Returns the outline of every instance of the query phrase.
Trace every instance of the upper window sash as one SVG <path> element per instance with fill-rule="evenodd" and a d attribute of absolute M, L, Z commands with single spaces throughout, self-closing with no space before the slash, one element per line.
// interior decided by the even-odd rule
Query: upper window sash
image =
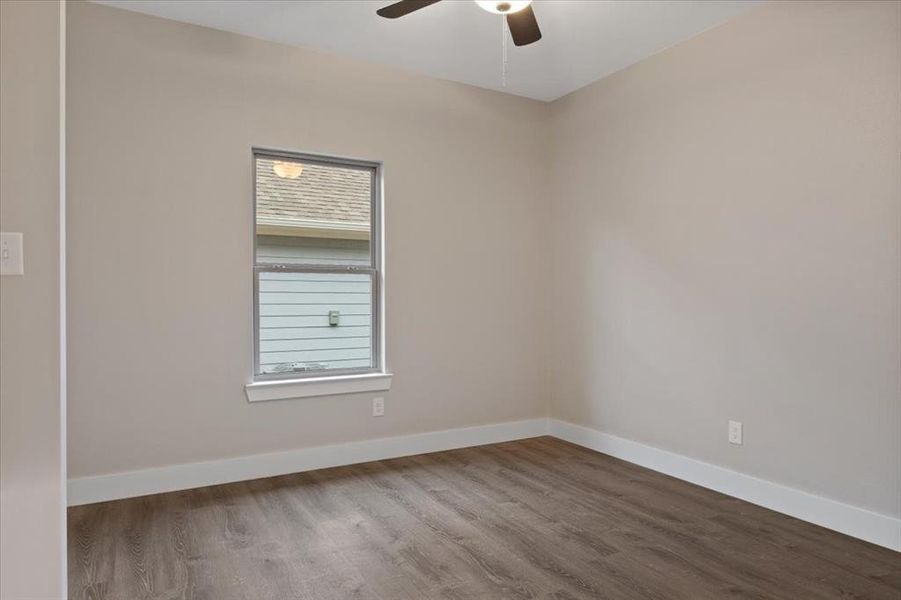
<path fill-rule="evenodd" d="M 367 230 L 369 242 L 369 266 L 373 269 L 379 269 L 381 262 L 381 235 L 382 212 L 381 201 L 381 163 L 350 158 L 341 158 L 256 147 L 252 149 L 253 159 L 253 184 L 254 252 L 254 265 L 281 264 L 275 261 L 261 261 L 257 252 L 258 238 L 260 231 L 258 193 L 258 173 L 259 161 L 285 161 L 313 167 L 329 167 L 336 169 L 366 173 L 369 175 L 369 226 Z M 296 264 L 308 266 L 332 266 L 342 263 L 334 262 L 325 265 L 311 261 Z"/>

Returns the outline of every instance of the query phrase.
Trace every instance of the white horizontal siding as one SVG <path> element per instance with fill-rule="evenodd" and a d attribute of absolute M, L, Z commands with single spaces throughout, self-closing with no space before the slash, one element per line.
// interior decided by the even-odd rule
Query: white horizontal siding
<path fill-rule="evenodd" d="M 289 317 L 260 317 L 260 328 L 263 329 L 278 328 L 276 329 L 287 328 L 324 327 L 329 327 L 327 312 L 322 314 L 313 316 Z M 336 328 L 343 326 L 368 326 L 371 322 L 371 317 L 364 315 L 342 315 L 340 318 L 340 324 Z"/>
<path fill-rule="evenodd" d="M 345 368 L 366 367 L 371 364 L 371 331 L 372 314 L 370 277 L 365 274 L 339 274 L 266 272 L 259 276 L 259 346 L 261 371 L 271 372 L 278 366 L 292 364 L 297 368 L 310 368 L 320 366 L 327 368 Z M 289 238 L 273 240 L 274 236 L 261 236 L 258 240 L 258 260 L 286 264 L 369 264 L 368 242 L 363 241 L 301 239 Z M 339 324 L 331 327 L 328 316 L 330 311 L 339 311 Z"/>
<path fill-rule="evenodd" d="M 305 351 L 330 349 L 358 349 L 362 347 L 368 348 L 369 342 L 369 335 L 364 336 L 358 336 L 340 337 L 324 339 L 319 338 L 297 339 L 273 340 L 260 340 L 260 350 L 265 353 L 303 350 Z"/>
<path fill-rule="evenodd" d="M 367 359 L 370 355 L 370 349 L 368 347 L 344 349 L 326 349 L 286 351 L 278 352 L 269 352 L 265 353 L 265 363 L 293 362 L 295 361 L 304 362 L 327 362 L 334 359 Z"/>
<path fill-rule="evenodd" d="M 316 339 L 332 339 L 346 337 L 367 337 L 371 334 L 368 322 L 366 326 L 351 326 L 341 325 L 333 327 L 327 325 L 318 327 L 302 327 L 298 328 L 278 327 L 260 330 L 260 342 L 268 340 L 293 340 Z"/>
<path fill-rule="evenodd" d="M 322 293 L 328 292 L 337 293 L 353 293 L 369 295 L 371 286 L 367 276 L 364 276 L 364 279 L 359 281 L 348 281 L 315 279 L 305 278 L 300 280 L 307 284 L 317 284 L 315 287 L 315 293 Z M 296 277 L 290 281 L 266 279 L 261 279 L 260 284 L 260 290 L 268 292 L 282 292 L 295 293 L 298 289 L 298 281 Z M 301 287 L 302 291 L 311 291 L 311 288 L 305 287 Z"/>
<path fill-rule="evenodd" d="M 328 310 L 336 310 L 340 311 L 342 317 L 352 315 L 356 316 L 363 315 L 369 315 L 371 311 L 368 303 L 364 304 L 360 303 L 352 304 L 325 304 L 321 303 L 309 304 L 287 304 L 272 304 L 260 305 L 260 316 L 312 316 L 321 315 L 324 306 L 328 306 Z"/>
<path fill-rule="evenodd" d="M 360 305 L 369 303 L 370 293 L 333 293 L 326 291 L 319 291 L 315 289 L 316 283 L 301 282 L 298 286 L 298 291 L 288 292 L 271 292 L 261 291 L 261 306 L 266 305 L 314 305 L 347 304 Z"/>
<path fill-rule="evenodd" d="M 257 242 L 257 263 L 287 264 L 343 264 L 366 265 L 370 264 L 368 240 L 343 240 L 319 238 L 298 238 L 283 236 L 259 236 Z"/>

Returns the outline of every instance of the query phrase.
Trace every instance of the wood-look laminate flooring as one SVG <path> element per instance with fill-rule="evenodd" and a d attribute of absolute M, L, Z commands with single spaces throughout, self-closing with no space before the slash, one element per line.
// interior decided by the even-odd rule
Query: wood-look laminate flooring
<path fill-rule="evenodd" d="M 680 599 L 735 598 L 776 599 L 864 598 L 901 599 L 901 554 L 896 553 L 550 437 L 526 440 L 77 507 L 69 510 L 69 580 L 72 599 L 344 600 L 353 598 L 386 600 L 473 599 Z"/>

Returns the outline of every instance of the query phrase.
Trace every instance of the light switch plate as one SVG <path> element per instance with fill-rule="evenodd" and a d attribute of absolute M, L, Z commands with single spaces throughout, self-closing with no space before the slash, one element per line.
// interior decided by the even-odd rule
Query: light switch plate
<path fill-rule="evenodd" d="M 19 232 L 0 232 L 0 275 L 24 275 L 23 243 L 23 234 Z"/>

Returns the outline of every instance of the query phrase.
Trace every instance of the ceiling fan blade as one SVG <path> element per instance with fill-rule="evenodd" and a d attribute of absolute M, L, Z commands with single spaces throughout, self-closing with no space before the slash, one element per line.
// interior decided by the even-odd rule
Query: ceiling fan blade
<path fill-rule="evenodd" d="M 441 0 L 402 0 L 395 3 L 377 10 L 377 14 L 385 18 L 394 19 L 404 16 L 415 11 L 436 3 Z"/>
<path fill-rule="evenodd" d="M 531 5 L 519 11 L 507 15 L 506 19 L 513 41 L 516 46 L 524 46 L 536 42 L 541 39 L 542 35 L 533 11 Z"/>

